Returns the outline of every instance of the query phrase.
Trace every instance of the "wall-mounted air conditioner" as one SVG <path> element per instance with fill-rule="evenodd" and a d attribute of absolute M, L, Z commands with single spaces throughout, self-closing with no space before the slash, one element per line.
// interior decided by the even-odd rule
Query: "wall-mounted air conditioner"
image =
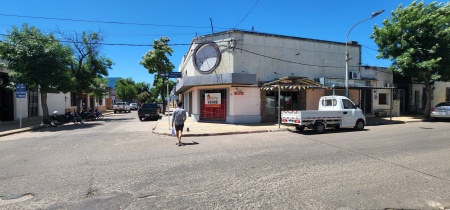
<path fill-rule="evenodd" d="M 349 79 L 361 79 L 360 76 L 360 72 L 355 71 L 351 71 L 350 73 L 349 71 Z"/>

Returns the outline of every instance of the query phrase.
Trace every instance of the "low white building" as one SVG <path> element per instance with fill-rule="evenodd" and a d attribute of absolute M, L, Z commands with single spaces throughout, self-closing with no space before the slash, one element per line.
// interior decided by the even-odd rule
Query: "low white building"
<path fill-rule="evenodd" d="M 31 90 L 27 88 L 24 98 L 17 97 L 16 92 L 6 88 L 6 86 L 10 84 L 9 74 L 9 70 L 0 67 L 0 121 L 10 121 L 19 120 L 20 117 L 25 118 L 43 116 L 41 101 L 41 97 L 39 89 Z M 60 115 L 68 111 L 72 111 L 76 110 L 75 93 L 72 93 L 52 92 L 47 94 L 47 102 L 49 114 L 51 114 L 56 110 Z M 83 95 L 82 104 L 82 108 L 86 110 L 98 108 L 100 111 L 105 110 L 105 99 L 97 100 L 84 93 Z"/>
<path fill-rule="evenodd" d="M 233 30 L 194 38 L 179 67 L 183 77 L 177 81 L 176 93 L 181 95 L 185 108 L 194 121 L 223 121 L 229 123 L 256 123 L 270 121 L 276 121 L 278 113 L 277 108 L 279 103 L 282 110 L 293 110 L 316 109 L 320 96 L 334 94 L 345 95 L 345 77 L 349 76 L 349 98 L 357 104 L 363 104 L 367 113 L 373 113 L 378 109 L 383 110 L 390 106 L 391 88 L 385 84 L 392 84 L 392 74 L 385 72 L 377 71 L 373 68 L 366 69 L 359 66 L 361 62 L 361 46 L 355 42 L 348 43 L 350 76 L 345 73 L 345 55 L 346 43 L 310 39 L 261 33 Z M 380 95 L 385 100 L 378 104 Z"/>

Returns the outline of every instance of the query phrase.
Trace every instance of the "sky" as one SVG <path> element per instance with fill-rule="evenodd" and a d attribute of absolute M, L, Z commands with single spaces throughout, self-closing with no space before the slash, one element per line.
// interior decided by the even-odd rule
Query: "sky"
<path fill-rule="evenodd" d="M 348 37 L 348 41 L 356 41 L 362 45 L 362 65 L 388 67 L 391 62 L 387 60 L 381 60 L 376 58 L 378 47 L 370 37 L 374 24 L 383 27 L 383 20 L 391 17 L 392 12 L 401 4 L 405 7 L 411 4 L 413 0 L 214 0 L 131 0 L 127 1 L 109 0 L 84 0 L 72 1 L 50 0 L 0 0 L 0 40 L 4 39 L 13 26 L 21 28 L 24 23 L 39 28 L 42 32 L 55 34 L 58 30 L 68 34 L 87 32 L 100 32 L 104 39 L 101 51 L 103 55 L 109 58 L 115 63 L 109 73 L 109 77 L 131 78 L 136 82 L 153 83 L 153 77 L 139 62 L 144 54 L 152 49 L 153 40 L 166 36 L 170 38 L 169 43 L 174 51 L 169 57 L 177 72 L 183 56 L 188 50 L 190 44 L 194 37 L 233 29 L 244 30 L 273 34 L 345 43 L 348 34 L 353 25 L 364 19 L 371 17 L 372 13 L 381 10 L 385 12 L 373 18 L 356 25 L 351 31 Z M 433 1 L 426 0 L 427 5 Z M 343 56 L 343 66 L 346 61 Z"/>

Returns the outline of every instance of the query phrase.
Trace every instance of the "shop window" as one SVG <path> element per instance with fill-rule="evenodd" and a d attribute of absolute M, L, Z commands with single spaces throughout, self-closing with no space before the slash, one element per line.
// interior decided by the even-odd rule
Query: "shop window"
<path fill-rule="evenodd" d="M 206 120 L 225 120 L 226 118 L 226 111 L 227 97 L 226 90 L 224 89 L 214 89 L 210 90 L 202 90 L 201 93 L 201 114 L 200 118 Z"/>
<path fill-rule="evenodd" d="M 389 104 L 387 102 L 387 94 L 385 93 L 379 93 L 379 104 L 381 105 L 385 105 Z"/>

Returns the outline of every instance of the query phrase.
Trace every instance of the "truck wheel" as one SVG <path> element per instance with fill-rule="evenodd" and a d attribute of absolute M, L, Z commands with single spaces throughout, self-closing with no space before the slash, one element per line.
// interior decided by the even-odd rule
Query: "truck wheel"
<path fill-rule="evenodd" d="M 305 127 L 303 126 L 296 126 L 296 130 L 299 131 L 304 131 Z"/>
<path fill-rule="evenodd" d="M 143 121 L 143 118 L 139 117 L 138 117 L 140 121 Z"/>
<path fill-rule="evenodd" d="M 114 114 L 118 113 L 117 112 L 117 110 L 114 110 Z"/>
<path fill-rule="evenodd" d="M 119 110 L 119 113 L 122 113 L 122 110 Z"/>
<path fill-rule="evenodd" d="M 325 130 L 326 129 L 324 124 L 320 122 L 316 122 L 314 125 L 314 128 L 315 132 L 320 134 L 324 132 Z"/>
<path fill-rule="evenodd" d="M 364 121 L 360 119 L 361 120 L 357 120 L 357 121 L 354 128 L 357 130 L 363 130 L 364 128 Z"/>

